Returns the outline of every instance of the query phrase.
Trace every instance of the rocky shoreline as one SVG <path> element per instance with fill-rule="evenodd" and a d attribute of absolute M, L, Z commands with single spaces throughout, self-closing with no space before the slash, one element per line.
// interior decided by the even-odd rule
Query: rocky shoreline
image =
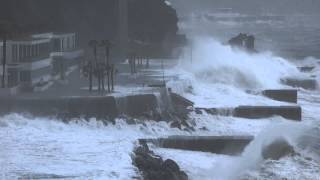
<path fill-rule="evenodd" d="M 132 160 L 133 164 L 137 167 L 141 174 L 144 180 L 189 180 L 188 176 L 185 172 L 181 170 L 178 164 L 174 161 L 170 159 L 163 160 L 160 156 L 158 156 L 152 151 L 151 151 L 146 143 L 140 143 L 134 150 L 132 156 Z"/>

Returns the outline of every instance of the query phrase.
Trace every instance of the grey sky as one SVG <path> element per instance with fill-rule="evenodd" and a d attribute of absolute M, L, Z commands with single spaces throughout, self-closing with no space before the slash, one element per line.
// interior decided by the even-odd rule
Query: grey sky
<path fill-rule="evenodd" d="M 195 10 L 203 9 L 204 10 L 208 9 L 221 8 L 232 8 L 240 11 L 249 12 L 259 12 L 263 11 L 267 12 L 286 13 L 320 13 L 320 0 L 170 0 L 173 4 L 180 12 L 185 11 L 189 12 Z"/>

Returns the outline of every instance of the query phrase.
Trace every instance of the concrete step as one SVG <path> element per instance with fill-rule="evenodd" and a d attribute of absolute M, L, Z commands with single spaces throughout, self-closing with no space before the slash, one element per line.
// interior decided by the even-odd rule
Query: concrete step
<path fill-rule="evenodd" d="M 314 66 L 302 66 L 297 68 L 302 72 L 310 72 L 316 67 Z"/>
<path fill-rule="evenodd" d="M 296 89 L 280 89 L 276 90 L 266 90 L 262 91 L 262 94 L 267 97 L 278 101 L 288 102 L 293 103 L 297 103 L 298 95 L 298 93 Z"/>
<path fill-rule="evenodd" d="M 227 116 L 241 117 L 242 118 L 255 119 L 268 118 L 274 116 L 281 116 L 289 120 L 301 121 L 302 115 L 301 116 L 302 111 L 300 106 L 238 106 L 240 107 L 230 108 L 196 108 L 196 113 L 201 114 L 201 111 L 205 111 L 206 113 L 214 115 Z"/>
<path fill-rule="evenodd" d="M 139 141 L 142 143 L 152 143 L 159 147 L 166 148 L 178 149 L 194 151 L 208 152 L 218 154 L 234 155 L 238 155 L 242 153 L 245 148 L 254 138 L 251 136 L 171 136 L 167 138 L 151 139 L 140 139 Z"/>
<path fill-rule="evenodd" d="M 301 121 L 302 115 L 301 116 L 302 111 L 300 106 L 240 106 L 236 108 L 235 107 L 233 114 L 233 116 L 237 117 L 253 119 L 266 118 L 274 116 L 281 116 L 285 118 L 290 120 Z"/>
<path fill-rule="evenodd" d="M 318 88 L 318 84 L 316 79 L 300 79 L 290 78 L 286 78 L 281 80 L 282 83 L 290 86 L 300 88 L 298 87 L 303 88 L 309 90 L 316 90 Z"/>

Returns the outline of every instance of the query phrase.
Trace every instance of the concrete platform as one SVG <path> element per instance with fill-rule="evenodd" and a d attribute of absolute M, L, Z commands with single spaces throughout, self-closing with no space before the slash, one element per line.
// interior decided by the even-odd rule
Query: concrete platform
<path fill-rule="evenodd" d="M 158 146 L 163 148 L 167 148 L 187 150 L 194 151 L 209 152 L 217 154 L 238 155 L 242 153 L 245 148 L 254 138 L 251 136 L 171 136 L 167 138 L 153 139 L 144 139 L 138 140 L 142 143 L 146 142 L 147 143 L 153 143 Z"/>
<path fill-rule="evenodd" d="M 278 90 L 265 90 L 261 93 L 265 96 L 272 99 L 279 101 L 294 103 L 297 103 L 298 95 L 298 93 L 296 89 L 280 89 Z"/>
<path fill-rule="evenodd" d="M 81 117 L 92 118 L 90 117 L 101 119 L 113 119 L 122 114 L 127 115 L 131 117 L 138 117 L 143 116 L 147 114 L 151 114 L 151 118 L 158 110 L 158 104 L 156 96 L 153 94 L 141 94 L 137 95 L 127 96 L 121 97 L 105 96 L 77 97 L 69 97 L 27 98 L 1 98 L 0 109 L 0 114 L 17 113 L 26 113 L 37 116 L 57 116 L 68 119 L 71 118 L 77 118 Z"/>
<path fill-rule="evenodd" d="M 301 79 L 289 78 L 285 78 L 287 79 L 282 79 L 281 81 L 282 83 L 290 86 L 300 88 L 298 87 L 310 90 L 316 90 L 318 88 L 318 84 L 316 79 Z"/>
<path fill-rule="evenodd" d="M 230 108 L 196 108 L 196 113 L 201 114 L 201 111 L 205 111 L 207 113 L 212 115 L 225 116 L 242 117 L 240 118 L 257 119 L 268 118 L 274 116 L 281 116 L 289 120 L 301 121 L 302 117 L 301 116 L 302 111 L 300 106 L 238 106 L 240 107 Z"/>
<path fill-rule="evenodd" d="M 274 116 L 281 116 L 285 118 L 290 120 L 301 121 L 302 117 L 301 112 L 302 111 L 300 106 L 240 106 L 236 108 L 235 107 L 233 114 L 233 116 L 237 117 L 253 119 L 266 118 Z"/>
<path fill-rule="evenodd" d="M 298 69 L 302 72 L 310 72 L 316 67 L 314 66 L 301 66 L 303 67 L 298 67 Z"/>

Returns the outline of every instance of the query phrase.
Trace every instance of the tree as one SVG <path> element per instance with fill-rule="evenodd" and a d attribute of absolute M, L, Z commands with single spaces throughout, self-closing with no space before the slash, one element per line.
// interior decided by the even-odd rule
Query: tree
<path fill-rule="evenodd" d="M 98 67 L 96 66 L 97 64 L 97 50 L 98 42 L 95 40 L 90 40 L 88 45 L 93 48 L 93 51 L 95 64 L 93 65 L 92 61 L 90 61 L 88 65 L 89 65 L 89 90 L 92 91 L 92 85 L 93 71 L 93 67 Z M 100 89 L 100 84 L 99 87 Z"/>
<path fill-rule="evenodd" d="M 108 92 L 112 91 L 110 89 L 110 77 L 112 82 L 113 82 L 113 75 L 109 74 L 112 73 L 110 63 L 110 48 L 112 47 L 112 43 L 108 40 L 102 40 L 100 44 L 100 46 L 105 47 L 105 57 L 106 61 L 105 64 L 106 62 L 105 69 L 106 67 L 107 76 Z M 102 82 L 104 82 L 104 75 L 103 78 Z M 104 84 L 103 85 L 104 87 Z"/>

